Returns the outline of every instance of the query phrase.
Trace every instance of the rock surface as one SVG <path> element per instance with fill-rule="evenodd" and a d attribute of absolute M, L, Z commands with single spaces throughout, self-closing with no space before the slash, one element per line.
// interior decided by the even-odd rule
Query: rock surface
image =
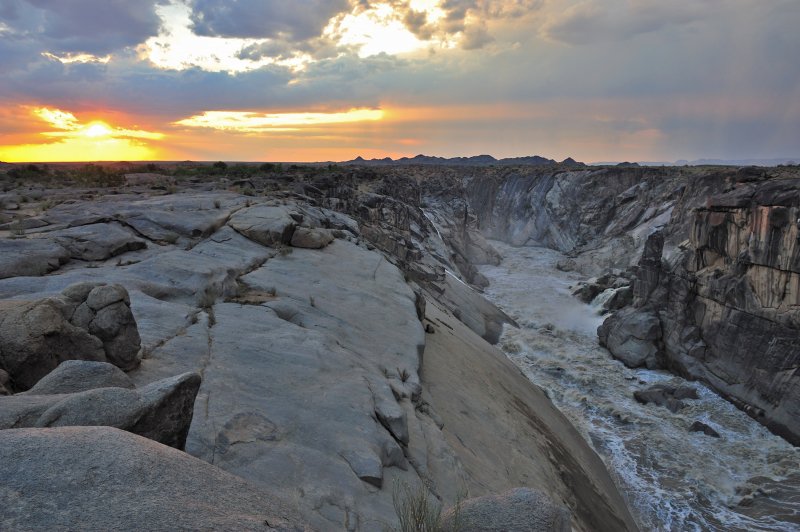
<path fill-rule="evenodd" d="M 31 395 L 48 395 L 76 393 L 98 388 L 126 388 L 130 389 L 135 387 L 133 381 L 121 370 L 112 364 L 100 362 L 73 360 L 68 360 L 59 364 L 59 366 L 36 383 L 31 389 L 24 393 Z"/>
<path fill-rule="evenodd" d="M 129 303 L 142 339 L 141 365 L 129 374 L 139 388 L 102 388 L 62 395 L 18 395 L 7 399 L 17 405 L 11 426 L 21 417 L 33 424 L 106 423 L 153 436 L 161 427 L 131 421 L 144 402 L 151 406 L 150 422 L 166 419 L 162 407 L 189 401 L 147 401 L 141 397 L 162 397 L 164 380 L 189 372 L 203 376 L 185 446 L 188 452 L 266 489 L 278 489 L 315 529 L 380 530 L 396 525 L 391 493 L 394 482 L 428 483 L 445 504 L 454 503 L 464 485 L 475 495 L 499 493 L 523 484 L 546 491 L 571 510 L 575 530 L 624 530 L 636 527 L 599 458 L 540 391 L 531 391 L 530 383 L 483 339 L 494 341 L 510 318 L 480 295 L 481 279 L 472 262 L 496 262 L 499 258 L 481 234 L 474 209 L 449 222 L 421 209 L 421 185 L 407 176 L 329 179 L 324 176 L 290 184 L 272 197 L 249 197 L 226 193 L 187 192 L 148 198 L 134 195 L 61 205 L 44 214 L 50 226 L 38 239 L 67 228 L 76 232 L 95 224 L 115 224 L 149 244 L 87 267 L 76 259 L 46 277 L 17 277 L 0 280 L 0 297 L 13 300 L 51 298 L 73 309 L 65 322 L 79 324 L 105 347 L 119 309 Z M 324 236 L 325 247 L 290 247 L 296 232 Z M 95 293 L 96 286 L 72 285 L 99 278 L 109 284 Z M 450 374 L 453 366 L 463 372 L 464 386 Z M 482 427 L 486 408 L 495 413 L 488 427 Z M 127 299 L 115 286 L 125 287 Z"/>
<path fill-rule="evenodd" d="M 800 445 L 800 377 L 798 373 L 800 325 L 800 242 L 800 179 L 776 179 L 736 182 L 725 193 L 707 196 L 706 203 L 696 209 L 686 242 L 666 259 L 663 234 L 655 233 L 644 250 L 633 285 L 634 304 L 609 318 L 598 333 L 614 355 L 625 361 L 628 354 L 612 345 L 613 335 L 631 321 L 646 320 L 649 324 L 656 315 L 662 337 L 656 340 L 658 366 L 670 369 L 686 377 L 705 382 L 770 429 L 796 445 Z"/>
<path fill-rule="evenodd" d="M 67 287 L 60 296 L 31 301 L 0 301 L 0 367 L 9 373 L 13 388 L 19 391 L 26 391 L 63 361 L 73 359 L 82 360 L 109 361 L 124 370 L 134 369 L 139 363 L 137 356 L 140 346 L 140 339 L 127 292 L 122 286 L 97 283 L 84 283 Z"/>
<path fill-rule="evenodd" d="M 90 389 L 73 393 L 44 395 L 20 394 L 0 399 L 0 429 L 11 429 L 29 427 L 96 426 L 108 426 L 123 429 L 176 448 L 183 449 L 192 418 L 194 402 L 200 383 L 200 375 L 188 373 L 150 384 L 139 389 L 108 387 Z"/>
<path fill-rule="evenodd" d="M 139 436 L 108 427 L 68 427 L 55 429 L 20 429 L 0 431 L 0 528 L 7 530 L 126 530 L 132 528 L 157 531 L 176 530 L 305 530 L 302 518 L 290 509 L 277 494 L 256 487 L 237 477 L 183 453 Z"/>
<path fill-rule="evenodd" d="M 630 310 L 619 312 L 606 320 L 598 329 L 598 335 L 601 345 L 605 347 L 617 358 L 627 366 L 633 368 L 644 366 L 650 369 L 658 368 L 658 357 L 660 350 L 660 342 L 662 335 L 660 321 L 656 315 Z"/>
<path fill-rule="evenodd" d="M 568 509 L 555 503 L 544 493 L 527 488 L 517 488 L 504 493 L 465 500 L 460 505 L 457 512 L 452 508 L 443 515 L 442 525 L 445 530 L 454 529 L 470 532 L 486 531 L 553 532 L 569 532 L 571 528 L 571 517 Z"/>

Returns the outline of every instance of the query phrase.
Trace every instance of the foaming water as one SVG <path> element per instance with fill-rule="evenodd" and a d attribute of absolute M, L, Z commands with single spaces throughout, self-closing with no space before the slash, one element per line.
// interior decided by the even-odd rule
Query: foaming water
<path fill-rule="evenodd" d="M 687 382 L 666 372 L 628 369 L 597 344 L 596 329 L 603 319 L 594 308 L 571 297 L 569 286 L 579 280 L 578 275 L 557 271 L 554 264 L 564 256 L 546 248 L 514 248 L 499 242 L 491 242 L 505 258 L 500 266 L 484 266 L 479 269 L 492 282 L 485 294 L 518 322 L 521 328 L 505 328 L 500 347 L 522 369 L 531 381 L 545 389 L 558 408 L 569 418 L 606 463 L 643 530 L 796 531 L 800 528 L 800 451 L 768 431 L 701 383 L 689 383 L 698 390 L 699 400 L 685 400 L 687 407 L 676 413 L 654 405 L 642 405 L 633 400 L 633 392 L 657 383 L 681 384 Z M 722 435 L 719 439 L 688 431 L 693 421 L 702 421 Z"/>

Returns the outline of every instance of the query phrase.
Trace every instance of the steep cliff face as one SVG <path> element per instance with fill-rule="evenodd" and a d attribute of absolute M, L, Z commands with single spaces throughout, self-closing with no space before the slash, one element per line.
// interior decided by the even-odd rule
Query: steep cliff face
<path fill-rule="evenodd" d="M 736 183 L 722 194 L 707 197 L 704 204 L 691 213 L 693 220 L 688 240 L 671 256 L 663 256 L 663 234 L 653 234 L 635 272 L 633 306 L 610 317 L 599 330 L 600 339 L 617 356 L 630 365 L 631 359 L 617 340 L 638 338 L 630 324 L 656 315 L 661 326 L 659 334 L 647 339 L 647 348 L 657 353 L 657 364 L 690 378 L 704 381 L 769 428 L 795 444 L 800 445 L 800 236 L 800 178 L 788 178 Z"/>
<path fill-rule="evenodd" d="M 599 330 L 600 342 L 628 365 L 666 368 L 687 377 L 704 381 L 775 432 L 800 444 L 800 388 L 798 373 L 800 362 L 800 267 L 798 231 L 800 182 L 797 169 L 645 168 L 598 168 L 569 171 L 549 168 L 453 169 L 419 178 L 422 200 L 430 202 L 450 234 L 482 234 L 515 246 L 537 245 L 558 249 L 571 258 L 561 266 L 595 276 L 616 269 L 632 280 L 633 304 L 616 312 Z M 465 253 L 465 259 L 483 264 L 486 259 Z"/>

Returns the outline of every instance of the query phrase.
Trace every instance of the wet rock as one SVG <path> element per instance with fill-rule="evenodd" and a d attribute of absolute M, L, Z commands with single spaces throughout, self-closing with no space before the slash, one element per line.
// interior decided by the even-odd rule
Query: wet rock
<path fill-rule="evenodd" d="M 696 421 L 690 426 L 689 431 L 692 432 L 701 432 L 711 437 L 717 438 L 721 437 L 719 433 L 711 427 L 704 423 L 699 421 Z"/>
<path fill-rule="evenodd" d="M 74 360 L 68 360 L 63 362 L 55 369 L 35 384 L 26 394 L 31 395 L 46 395 L 76 393 L 98 388 L 124 388 L 131 389 L 135 387 L 133 381 L 124 372 L 114 365 L 102 362 Z"/>
<path fill-rule="evenodd" d="M 645 366 L 650 369 L 658 367 L 658 357 L 660 350 L 658 343 L 662 336 L 659 318 L 653 313 L 641 312 L 631 308 L 627 308 L 606 319 L 598 329 L 598 335 L 601 345 L 609 350 L 614 357 L 622 361 L 627 366 L 633 368 Z"/>
<path fill-rule="evenodd" d="M 493 531 L 568 532 L 572 529 L 571 524 L 571 512 L 564 506 L 556 503 L 543 492 L 528 488 L 516 488 L 499 495 L 490 495 L 466 500 L 461 503 L 458 509 L 452 508 L 445 512 L 442 519 L 443 530 L 462 530 L 466 532 Z"/>
<path fill-rule="evenodd" d="M 150 384 L 139 389 L 112 387 L 97 388 L 74 393 L 49 395 L 20 394 L 0 399 L 0 429 L 32 427 L 88 426 L 109 426 L 126 430 L 179 449 L 184 447 L 193 412 L 194 400 L 200 385 L 200 375 L 193 373 L 188 373 Z"/>
<path fill-rule="evenodd" d="M 674 413 L 680 410 L 686 406 L 682 399 L 698 399 L 699 397 L 695 389 L 689 386 L 684 386 L 676 387 L 662 384 L 658 384 L 644 390 L 635 391 L 633 395 L 637 402 L 644 404 L 648 404 L 652 403 L 660 406 L 664 406 Z"/>
<path fill-rule="evenodd" d="M 258 488 L 240 478 L 184 453 L 133 434 L 108 427 L 65 427 L 54 429 L 31 428 L 0 432 L 0 477 L 4 480 L 0 493 L 0 528 L 7 530 L 68 530 L 72 529 L 109 530 L 129 529 L 135 521 L 135 528 L 151 530 L 305 530 L 298 514 L 267 488 Z"/>

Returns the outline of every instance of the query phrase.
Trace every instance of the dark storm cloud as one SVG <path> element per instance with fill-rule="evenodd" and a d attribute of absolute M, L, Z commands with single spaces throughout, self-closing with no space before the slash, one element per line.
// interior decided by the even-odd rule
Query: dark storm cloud
<path fill-rule="evenodd" d="M 194 30 L 198 35 L 247 38 L 266 38 L 287 37 L 292 40 L 299 41 L 318 37 L 331 18 L 344 11 L 349 11 L 350 7 L 348 0 L 191 0 L 189 4 L 192 10 L 191 18 Z"/>
<path fill-rule="evenodd" d="M 158 34 L 160 21 L 154 8 L 161 0 L 102 0 L 0 0 L 0 20 L 19 38 L 26 37 L 31 40 L 31 47 L 54 53 L 85 53 L 104 55 L 125 47 L 138 45 L 149 37 Z"/>

